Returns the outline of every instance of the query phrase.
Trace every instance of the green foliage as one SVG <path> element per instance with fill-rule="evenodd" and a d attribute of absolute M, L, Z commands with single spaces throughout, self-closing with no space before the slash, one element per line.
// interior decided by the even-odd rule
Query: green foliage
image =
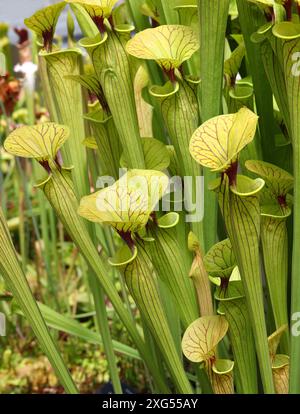
<path fill-rule="evenodd" d="M 33 60 L 38 64 L 40 81 L 32 91 L 29 75 L 25 73 L 24 87 L 10 75 L 0 78 L 0 309 L 9 321 L 9 338 L 1 339 L 0 366 L 0 392 L 49 392 L 48 385 L 56 392 L 91 392 L 98 384 L 111 380 L 116 393 L 121 393 L 121 381 L 129 377 L 136 389 L 155 393 L 300 393 L 300 340 L 291 326 L 300 311 L 300 138 L 299 63 L 300 15 L 299 2 L 262 0 L 178 0 L 171 2 L 154 0 L 81 0 L 67 0 L 48 7 L 25 19 L 25 24 L 34 34 L 33 41 L 18 45 L 20 62 Z M 68 10 L 68 49 L 54 36 L 58 19 L 65 6 Z M 11 71 L 11 51 L 7 25 L 0 23 L 0 52 L 4 52 Z M 41 350 L 30 348 L 25 338 L 15 354 L 17 334 L 29 332 L 30 325 Z M 75 17 L 82 32 L 80 41 L 74 37 Z"/>

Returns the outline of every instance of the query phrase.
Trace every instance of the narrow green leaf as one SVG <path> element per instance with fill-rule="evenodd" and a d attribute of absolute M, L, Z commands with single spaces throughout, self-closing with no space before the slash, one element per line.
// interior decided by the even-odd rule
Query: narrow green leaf
<path fill-rule="evenodd" d="M 141 9 L 144 2 L 146 1 L 142 0 L 126 0 L 126 3 L 129 10 L 131 14 L 136 27 L 139 31 L 140 31 L 150 26 L 149 18 L 148 20 L 146 16 L 147 15 L 144 15 Z"/>
<path fill-rule="evenodd" d="M 13 294 L 17 301 L 25 316 L 28 320 L 35 334 L 44 353 L 45 353 L 53 367 L 57 376 L 67 392 L 73 394 L 79 393 L 74 383 L 62 358 L 60 353 L 49 332 L 28 284 L 26 277 L 20 267 L 5 220 L 2 210 L 0 208 L 0 271 L 9 289 Z"/>
<path fill-rule="evenodd" d="M 89 37 L 97 36 L 98 30 L 85 9 L 79 4 L 70 4 L 70 6 L 72 10 L 75 15 L 78 22 L 78 24 L 84 36 Z"/>
<path fill-rule="evenodd" d="M 95 344 L 103 345 L 102 337 L 97 333 L 91 330 L 86 328 L 79 322 L 69 316 L 63 315 L 57 312 L 45 305 L 39 302 L 39 307 L 47 325 L 52 328 L 61 332 L 64 332 L 81 339 L 87 342 Z M 140 359 L 140 355 L 136 350 L 125 344 L 123 344 L 117 341 L 113 340 L 114 350 L 119 353 L 128 357 L 136 359 Z"/>

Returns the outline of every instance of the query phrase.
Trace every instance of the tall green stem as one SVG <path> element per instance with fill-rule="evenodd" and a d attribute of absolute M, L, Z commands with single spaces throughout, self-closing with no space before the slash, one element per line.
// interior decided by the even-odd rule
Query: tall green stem
<path fill-rule="evenodd" d="M 229 335 L 232 346 L 235 364 L 235 373 L 237 376 L 237 389 L 239 393 L 248 394 L 257 394 L 258 389 L 257 382 L 257 374 L 255 348 L 249 315 L 244 295 L 244 291 L 240 281 L 236 282 L 230 282 L 225 291 L 221 288 L 216 289 L 215 298 L 220 301 L 218 312 L 224 314 L 229 324 Z"/>
<path fill-rule="evenodd" d="M 237 0 L 239 18 L 244 39 L 248 58 L 249 69 L 252 77 L 255 95 L 255 99 L 259 118 L 260 134 L 261 138 L 259 143 L 263 151 L 264 160 L 272 162 L 274 159 L 275 146 L 274 133 L 274 119 L 273 112 L 272 93 L 266 73 L 263 69 L 263 63 L 259 48 L 259 46 L 251 41 L 251 36 L 255 30 L 266 22 L 263 15 L 256 5 L 252 4 L 247 0 Z"/>
<path fill-rule="evenodd" d="M 233 191 L 229 184 L 227 176 L 224 176 L 223 181 L 219 189 L 219 202 L 223 215 L 229 237 L 231 241 L 243 283 L 252 328 L 255 342 L 258 360 L 264 389 L 266 393 L 274 393 L 271 365 L 270 361 L 264 310 L 263 293 L 260 269 L 259 240 L 260 234 L 260 210 L 259 201 L 257 193 L 261 187 L 250 179 L 243 180 L 241 185 L 238 184 L 238 190 Z"/>
<path fill-rule="evenodd" d="M 273 310 L 276 328 L 278 329 L 284 325 L 288 325 L 287 296 L 288 270 L 288 238 L 286 222 L 286 218 L 274 217 L 265 217 L 262 218 L 261 236 L 263 249 L 265 270 L 267 279 L 271 303 Z M 283 353 L 288 355 L 289 351 L 289 335 L 287 331 L 283 335 L 281 340 Z"/>
<path fill-rule="evenodd" d="M 201 120 L 204 122 L 213 117 L 222 113 L 222 88 L 223 76 L 224 54 L 224 42 L 229 6 L 229 0 L 198 0 L 198 6 L 200 22 L 200 68 L 201 88 L 200 92 L 201 112 Z M 215 242 L 217 231 L 217 204 L 214 197 L 207 189 L 207 183 L 216 176 L 205 168 L 204 175 L 206 188 L 204 194 L 205 198 L 204 203 L 204 220 L 205 250 L 208 250 Z"/>
<path fill-rule="evenodd" d="M 124 152 L 124 156 L 128 164 L 132 168 L 144 169 L 145 165 L 141 142 L 133 89 L 132 76 L 129 58 L 125 50 L 125 43 L 132 28 L 129 28 L 129 33 L 125 31 L 118 33 L 108 29 L 103 36 L 99 35 L 94 38 L 85 38 L 81 40 L 81 46 L 85 47 L 92 60 L 96 74 L 102 87 L 116 126 Z"/>
<path fill-rule="evenodd" d="M 169 370 L 176 385 L 178 392 L 183 393 L 192 393 L 191 387 L 184 371 L 183 366 L 169 328 L 163 307 L 159 295 L 158 287 L 155 273 L 153 271 L 151 262 L 146 250 L 143 242 L 137 242 L 138 253 L 136 258 L 123 266 L 123 271 L 126 283 L 145 320 L 163 355 Z"/>
<path fill-rule="evenodd" d="M 162 87 L 154 86 L 150 89 L 150 93 L 159 101 L 162 115 L 176 152 L 181 168 L 180 175 L 186 178 L 184 182 L 185 200 L 189 204 L 186 209 L 192 229 L 199 239 L 201 244 L 204 245 L 204 239 L 202 218 L 200 213 L 198 213 L 197 209 L 201 203 L 197 196 L 202 193 L 202 184 L 199 180 L 203 173 L 201 166 L 192 159 L 189 152 L 189 144 L 192 134 L 199 125 L 199 116 L 197 94 L 198 86 L 198 82 L 188 78 L 179 82 L 174 86 L 169 82 Z"/>
<path fill-rule="evenodd" d="M 300 288 L 300 279 L 299 275 L 300 265 L 300 257 L 299 253 L 300 249 L 300 123 L 299 119 L 300 107 L 300 97 L 299 93 L 300 81 L 299 73 L 295 73 L 295 53 L 299 53 L 300 43 L 300 35 L 298 27 L 289 22 L 283 22 L 274 26 L 273 33 L 277 38 L 278 45 L 277 56 L 282 68 L 285 77 L 290 115 L 291 128 L 293 151 L 294 177 L 294 211 L 293 234 L 292 271 L 292 297 L 291 306 L 292 318 L 300 309 L 300 298 L 299 294 Z M 290 393 L 300 393 L 300 377 L 298 368 L 300 363 L 300 337 L 292 334 L 291 339 L 291 356 L 290 379 Z M 292 29 L 292 35 L 288 32 Z"/>

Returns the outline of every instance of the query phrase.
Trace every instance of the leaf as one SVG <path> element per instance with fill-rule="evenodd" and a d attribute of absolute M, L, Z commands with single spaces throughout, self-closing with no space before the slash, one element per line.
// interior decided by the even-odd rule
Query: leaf
<path fill-rule="evenodd" d="M 300 221 L 299 208 L 300 204 L 299 179 L 299 171 L 298 167 L 300 158 L 299 147 L 300 130 L 299 125 L 299 76 L 297 76 L 297 66 L 295 74 L 295 64 L 299 61 L 292 58 L 299 52 L 300 36 L 299 25 L 295 25 L 291 22 L 284 22 L 290 24 L 290 28 L 281 25 L 273 28 L 273 34 L 277 36 L 278 46 L 276 53 L 283 72 L 287 91 L 288 103 L 291 125 L 291 135 L 293 146 L 294 177 L 295 181 L 294 192 L 294 205 L 293 232 L 293 246 L 292 269 L 292 287 L 291 314 L 298 311 L 300 302 L 299 291 L 299 272 L 300 264 L 299 245 L 300 239 L 299 235 Z M 291 335 L 291 362 L 290 393 L 298 393 L 300 389 L 300 380 L 298 368 L 300 359 L 300 343 L 299 336 Z"/>
<path fill-rule="evenodd" d="M 141 59 L 154 60 L 166 71 L 170 71 L 181 66 L 183 62 L 187 60 L 199 49 L 199 45 L 197 37 L 194 31 L 188 27 L 180 25 L 163 25 L 156 28 L 145 30 L 136 34 L 127 44 L 126 49 L 129 54 Z"/>
<path fill-rule="evenodd" d="M 198 239 L 196 235 L 191 231 L 190 230 L 188 237 L 188 246 L 189 250 L 196 253 L 196 252 L 200 250 L 200 244 Z"/>
<path fill-rule="evenodd" d="M 140 132 L 141 137 L 153 137 L 152 123 L 153 119 L 153 107 L 143 99 L 143 90 L 148 86 L 149 82 L 149 77 L 148 73 L 142 64 L 137 71 L 134 81 L 135 98 Z"/>
<path fill-rule="evenodd" d="M 166 190 L 168 185 L 168 179 L 166 175 L 157 171 L 143 170 L 131 170 L 113 185 L 91 195 L 82 198 L 78 212 L 81 216 L 91 221 L 104 223 L 112 225 L 117 230 L 123 232 L 134 232 L 143 229 L 147 223 L 150 215 L 155 206 Z"/>
<path fill-rule="evenodd" d="M 224 42 L 228 20 L 228 16 L 230 0 L 198 0 L 199 25 L 201 46 L 200 51 L 200 68 L 201 88 L 199 88 L 199 96 L 201 111 L 201 120 L 204 122 L 213 117 L 220 115 L 222 111 L 224 72 Z M 214 196 L 208 189 L 206 184 L 204 194 L 204 212 L 205 210 L 204 223 L 205 248 L 206 252 L 216 241 L 217 227 L 217 204 Z M 204 170 L 204 182 L 208 183 L 215 178 L 214 174 L 207 170 Z"/>
<path fill-rule="evenodd" d="M 191 26 L 196 33 L 198 32 L 198 37 L 199 35 L 199 23 L 198 12 L 197 1 L 191 0 L 179 0 L 181 1 L 176 1 L 176 6 L 175 4 L 174 10 L 178 13 L 179 23 L 186 26 Z"/>
<path fill-rule="evenodd" d="M 300 25 L 299 23 L 287 22 L 282 22 L 275 24 L 272 29 L 273 35 L 277 37 L 285 40 L 289 40 L 296 39 L 300 37 Z"/>
<path fill-rule="evenodd" d="M 146 0 L 140 7 L 140 12 L 144 15 L 151 18 L 153 21 L 158 23 L 161 24 L 159 13 L 159 9 L 158 6 L 159 0 Z"/>
<path fill-rule="evenodd" d="M 102 108 L 108 113 L 110 112 L 100 83 L 96 75 L 94 74 L 88 74 L 86 75 L 69 75 L 65 76 L 65 78 L 79 82 L 82 86 L 86 88 L 90 93 L 94 93 L 98 99 L 100 103 Z"/>
<path fill-rule="evenodd" d="M 289 386 L 289 375 L 290 363 L 288 355 L 276 354 L 278 346 L 282 339 L 282 336 L 286 334 L 288 330 L 288 324 L 285 324 L 275 331 L 268 339 L 270 354 L 272 365 L 273 378 L 274 382 L 275 389 L 277 394 L 288 394 Z"/>
<path fill-rule="evenodd" d="M 190 152 L 193 158 L 201 165 L 209 168 L 213 171 L 223 171 L 227 169 L 231 162 L 235 160 L 241 150 L 249 143 L 253 140 L 255 133 L 258 118 L 253 112 L 246 108 L 242 108 L 236 114 L 222 115 L 213 118 L 207 121 L 196 130 L 190 142 Z"/>
<path fill-rule="evenodd" d="M 135 259 L 131 261 L 123 267 L 122 271 L 128 288 L 135 301 L 165 360 L 169 370 L 176 385 L 178 390 L 182 393 L 191 393 L 191 387 L 187 378 L 170 330 L 160 296 L 155 273 L 154 273 L 151 261 L 142 241 L 138 240 L 137 245 L 138 254 Z"/>
<path fill-rule="evenodd" d="M 282 325 L 287 324 L 289 319 L 288 314 L 287 298 L 288 294 L 288 234 L 286 221 L 287 217 L 283 213 L 278 203 L 277 204 L 278 209 L 273 212 L 270 208 L 270 205 L 262 211 L 261 238 L 265 271 L 268 287 L 275 323 L 276 328 L 280 328 Z M 281 348 L 284 353 L 289 353 L 289 334 L 287 331 L 282 338 Z"/>
<path fill-rule="evenodd" d="M 82 339 L 85 341 L 90 343 L 102 345 L 103 343 L 101 336 L 97 333 L 91 330 L 84 327 L 81 323 L 74 319 L 68 316 L 59 313 L 53 310 L 47 306 L 39 302 L 39 307 L 44 318 L 48 326 L 52 328 L 61 332 L 65 332 L 69 334 Z M 117 341 L 113 341 L 114 349 L 117 352 L 131 358 L 140 359 L 139 353 L 134 349 L 128 346 Z"/>
<path fill-rule="evenodd" d="M 229 280 L 230 282 L 239 281 L 241 280 L 240 272 L 239 271 L 238 266 L 235 266 L 229 278 Z M 210 281 L 216 286 L 221 286 L 221 281 L 219 277 L 217 277 L 209 276 Z M 217 289 L 216 292 L 217 294 Z"/>
<path fill-rule="evenodd" d="M 189 276 L 193 281 L 197 295 L 198 299 L 198 303 L 200 311 L 200 316 L 212 315 L 214 312 L 212 297 L 211 292 L 211 288 L 208 275 L 203 263 L 203 255 L 199 248 L 195 253 L 193 262 L 190 271 Z"/>
<path fill-rule="evenodd" d="M 187 327 L 190 323 L 196 319 L 199 314 L 196 299 L 195 293 L 192 281 L 188 277 L 189 269 L 185 261 L 185 258 L 177 236 L 176 227 L 179 217 L 177 213 L 173 212 L 165 215 L 158 220 L 157 227 L 154 223 L 149 223 L 148 229 L 153 241 L 145 244 L 146 249 L 150 253 L 153 266 L 158 277 L 166 286 L 174 300 L 175 305 L 181 320 L 184 327 Z"/>
<path fill-rule="evenodd" d="M 277 349 L 279 345 L 282 335 L 287 331 L 288 327 L 288 325 L 286 324 L 284 325 L 283 325 L 279 328 L 271 335 L 268 337 L 268 341 L 270 354 L 272 360 L 272 362 L 275 357 L 277 352 Z"/>
<path fill-rule="evenodd" d="M 46 72 L 43 77 L 43 86 L 49 81 L 50 93 L 54 103 L 55 110 L 50 112 L 51 119 L 60 124 L 67 125 L 70 129 L 70 138 L 66 143 L 62 149 L 62 156 L 65 164 L 74 166 L 72 173 L 76 193 L 78 197 L 88 193 L 89 189 L 89 181 L 86 173 L 87 169 L 87 156 L 86 152 L 82 146 L 82 141 L 85 136 L 85 124 L 82 117 L 84 105 L 82 90 L 81 85 L 65 77 L 71 74 L 76 75 L 80 74 L 82 62 L 82 52 L 77 48 L 50 53 L 40 52 L 40 60 L 46 67 Z M 79 152 L 78 148 L 83 148 Z"/>
<path fill-rule="evenodd" d="M 235 276 L 230 282 L 227 287 L 223 288 L 222 286 L 217 287 L 215 291 L 215 298 L 219 301 L 223 301 L 240 299 L 244 297 L 246 295 L 245 294 L 243 286 L 241 279 L 236 278 L 236 276 L 240 276 L 238 271 L 234 276 Z M 236 269 L 238 269 L 237 266 Z"/>
<path fill-rule="evenodd" d="M 260 45 L 256 44 L 251 41 L 251 34 L 266 22 L 265 15 L 248 1 L 242 0 L 237 0 L 240 24 L 246 48 L 247 62 L 249 68 L 249 72 L 252 77 L 255 97 L 255 101 L 259 118 L 259 134 L 257 134 L 256 145 L 258 155 L 261 159 L 263 152 L 263 157 L 266 161 L 273 162 L 275 159 L 275 141 L 273 128 L 270 128 L 270 125 L 274 125 L 273 104 L 273 98 L 272 93 L 266 72 L 263 68 L 263 63 Z"/>
<path fill-rule="evenodd" d="M 64 1 L 44 8 L 38 11 L 29 18 L 25 18 L 24 22 L 27 27 L 32 30 L 39 36 L 43 38 L 44 42 L 44 48 L 49 51 L 51 51 L 53 38 L 58 19 L 62 11 L 65 7 L 66 3 Z"/>
<path fill-rule="evenodd" d="M 185 78 L 174 85 L 170 82 L 165 83 L 162 87 L 158 86 L 153 86 L 150 90 L 151 95 L 155 97 L 159 102 L 163 118 L 169 135 L 174 146 L 179 163 L 180 169 L 180 175 L 183 177 L 197 177 L 192 181 L 185 180 L 186 209 L 190 215 L 187 219 L 192 216 L 191 230 L 198 235 L 201 243 L 204 246 L 203 238 L 202 217 L 196 217 L 197 213 L 190 200 L 196 200 L 197 196 L 197 191 L 200 186 L 199 179 L 202 175 L 201 167 L 191 158 L 189 151 L 189 146 L 190 138 L 200 122 L 197 95 L 198 79 Z"/>
<path fill-rule="evenodd" d="M 269 355 L 265 319 L 262 284 L 260 272 L 261 268 L 259 247 L 260 237 L 260 216 L 259 193 L 264 184 L 264 180 L 254 181 L 247 177 L 242 177 L 238 175 L 237 185 L 236 189 L 229 187 L 229 179 L 225 174 L 221 185 L 218 190 L 219 205 L 221 209 L 229 237 L 231 241 L 243 283 L 256 347 L 260 370 L 265 391 L 270 393 L 274 392 L 271 367 L 269 360 Z"/>
<path fill-rule="evenodd" d="M 122 150 L 119 138 L 114 121 L 113 117 L 101 108 L 99 109 L 92 110 L 83 116 L 89 123 L 93 132 L 98 152 L 99 163 L 101 168 L 101 174 L 110 176 L 116 179 L 119 177 L 119 171 L 121 152 Z M 99 105 L 95 106 L 99 108 Z"/>
<path fill-rule="evenodd" d="M 268 217 L 272 219 L 282 220 L 286 219 L 291 215 L 292 211 L 289 205 L 290 204 L 290 200 L 286 202 L 288 204 L 280 204 L 277 199 L 275 199 L 273 195 L 268 189 L 264 189 L 264 191 L 262 191 L 261 198 L 261 215 L 266 218 Z M 271 223 L 271 219 L 269 223 Z"/>
<path fill-rule="evenodd" d="M 217 345 L 224 337 L 228 329 L 228 324 L 225 318 L 221 316 L 206 316 L 198 319 L 189 326 L 185 332 L 182 341 L 182 349 L 184 354 L 190 361 L 198 363 L 208 361 L 215 356 L 215 349 Z"/>
<path fill-rule="evenodd" d="M 245 46 L 243 41 L 242 43 L 237 46 L 232 53 L 229 59 L 226 60 L 224 64 L 224 72 L 229 78 L 229 80 L 231 80 L 235 81 L 237 75 L 240 69 L 241 64 L 245 55 Z"/>
<path fill-rule="evenodd" d="M 283 355 L 277 354 L 273 362 L 272 368 L 273 370 L 273 377 L 275 388 L 277 394 L 288 394 L 289 392 L 289 378 L 290 364 L 290 360 L 289 356 L 285 355 Z"/>
<path fill-rule="evenodd" d="M 293 188 L 294 184 L 294 180 L 292 175 L 286 171 L 272 164 L 263 161 L 255 160 L 248 160 L 245 164 L 246 168 L 250 171 L 258 175 L 263 178 L 268 186 L 272 192 L 275 198 L 279 196 L 286 196 Z"/>
<path fill-rule="evenodd" d="M 170 173 L 171 176 L 179 176 L 180 174 L 180 163 L 175 149 L 173 145 L 168 145 L 166 146 L 170 157 L 170 164 L 168 169 Z"/>
<path fill-rule="evenodd" d="M 234 362 L 229 360 L 221 359 L 217 359 L 212 365 L 212 386 L 215 394 L 234 394 L 234 380 L 233 376 Z"/>
<path fill-rule="evenodd" d="M 98 146 L 95 138 L 91 136 L 92 137 L 86 137 L 83 142 L 83 143 L 87 148 L 94 149 L 94 150 L 99 148 L 98 147 Z"/>
<path fill-rule="evenodd" d="M 181 81 L 174 84 L 169 81 L 162 86 L 152 86 L 149 93 L 158 100 L 165 123 L 181 165 L 181 176 L 200 175 L 200 168 L 191 158 L 189 152 L 189 144 L 191 136 L 199 124 L 199 120 L 198 103 L 196 91 L 199 80 L 192 81 L 189 77 Z"/>
<path fill-rule="evenodd" d="M 39 186 L 42 190 L 55 211 L 57 216 L 62 222 L 69 235 L 83 255 L 93 272 L 97 277 L 102 287 L 112 304 L 116 312 L 119 316 L 127 331 L 132 338 L 142 358 L 146 363 L 156 383 L 164 390 L 167 388 L 149 354 L 147 348 L 138 331 L 136 325 L 133 321 L 123 303 L 112 279 L 107 276 L 107 267 L 98 252 L 93 241 L 90 236 L 84 222 L 78 214 L 78 202 L 74 192 L 70 172 L 63 168 L 60 170 L 54 170 L 51 176 Z"/>
<path fill-rule="evenodd" d="M 166 147 L 162 142 L 157 140 L 153 138 L 142 138 L 142 146 L 144 154 L 145 160 L 145 165 L 147 169 L 152 170 L 162 171 L 168 168 L 170 161 L 170 156 L 168 151 Z M 120 161 L 121 168 L 128 168 L 128 165 L 123 155 Z"/>
<path fill-rule="evenodd" d="M 38 307 L 35 299 L 32 293 L 25 275 L 18 261 L 17 255 L 1 208 L 0 209 L 0 271 L 8 288 L 12 293 L 14 297 L 28 321 L 33 330 L 37 338 L 42 350 L 48 358 L 56 374 L 64 388 L 69 393 L 76 394 L 78 391 L 63 360 L 56 343 L 53 339 L 47 327 Z"/>
<path fill-rule="evenodd" d="M 85 9 L 80 5 L 73 3 L 75 4 L 70 4 L 70 7 L 76 17 L 78 24 L 83 35 L 87 37 L 92 37 L 97 35 L 98 34 L 98 30 L 94 23 Z"/>
<path fill-rule="evenodd" d="M 45 123 L 34 126 L 26 126 L 15 129 L 7 138 L 4 144 L 5 150 L 13 155 L 28 158 L 35 158 L 38 160 L 54 160 L 58 151 L 68 138 L 69 136 L 69 129 L 67 126 L 59 125 L 48 122 L 50 123 Z"/>
<path fill-rule="evenodd" d="M 275 51 L 281 49 L 281 41 L 273 37 L 269 30 L 265 36 L 268 38 L 268 41 L 264 41 L 261 45 L 261 53 L 263 62 L 265 69 L 266 74 L 273 91 L 276 102 L 277 103 L 284 121 L 285 127 L 287 128 L 289 137 L 291 136 L 290 113 L 288 102 L 287 90 L 283 72 L 281 66 L 279 59 Z M 280 151 L 280 159 L 282 155 L 282 151 Z"/>
<path fill-rule="evenodd" d="M 132 85 L 132 65 L 125 50 L 125 43 L 124 34 L 116 31 L 109 31 L 109 35 L 107 31 L 103 36 L 99 35 L 93 38 L 83 38 L 80 43 L 87 51 L 93 63 L 96 75 L 100 82 L 102 87 L 114 121 L 126 159 L 131 168 L 145 168 L 141 143 L 139 126 L 136 108 L 134 92 Z"/>
<path fill-rule="evenodd" d="M 231 185 L 230 184 L 230 188 L 231 192 L 241 197 L 253 196 L 258 195 L 265 185 L 265 181 L 260 178 L 254 179 L 252 179 L 247 176 L 246 176 L 239 174 L 238 173 L 235 186 Z"/>
<path fill-rule="evenodd" d="M 125 24 L 130 24 L 132 23 L 132 19 L 130 11 L 125 2 L 117 5 L 114 9 L 112 14 L 112 18 L 115 26 L 117 26 Z"/>
<path fill-rule="evenodd" d="M 98 18 L 99 17 L 104 18 L 102 19 L 107 18 L 111 16 L 114 6 L 117 4 L 118 0 L 64 0 L 68 3 L 74 4 L 79 4 L 83 6 L 93 20 Z"/>
<path fill-rule="evenodd" d="M 222 277 L 229 278 L 231 275 L 233 270 L 236 265 L 236 262 L 234 254 L 231 243 L 229 239 L 226 239 L 218 243 L 213 246 L 204 257 L 204 264 L 206 269 L 210 276 L 217 277 Z"/>
<path fill-rule="evenodd" d="M 245 298 L 244 297 L 244 290 L 241 282 L 230 282 L 227 290 L 225 290 L 222 297 L 216 293 L 215 298 L 220 301 L 218 312 L 225 316 L 229 326 L 228 332 L 233 352 L 233 355 L 235 363 L 235 370 L 237 390 L 238 393 L 249 394 L 256 394 L 258 390 L 257 383 L 257 372 L 255 347 L 249 315 Z"/>

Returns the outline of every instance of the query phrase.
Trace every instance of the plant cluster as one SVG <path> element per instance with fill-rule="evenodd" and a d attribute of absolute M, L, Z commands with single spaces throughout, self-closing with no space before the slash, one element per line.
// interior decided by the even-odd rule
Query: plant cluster
<path fill-rule="evenodd" d="M 142 360 L 153 392 L 244 394 L 300 393 L 300 341 L 296 323 L 300 310 L 300 214 L 300 105 L 300 8 L 299 1 L 281 0 L 177 0 L 173 2 L 150 0 L 66 0 L 40 10 L 24 21 L 32 32 L 43 100 L 34 97 L 31 78 L 24 84 L 30 113 L 13 132 L 9 126 L 12 110 L 6 111 L 5 154 L 16 157 L 16 163 L 27 163 L 33 171 L 37 193 L 51 208 L 88 267 L 86 285 L 94 306 L 96 325 L 101 337 L 114 390 L 120 394 L 122 390 L 115 352 L 120 352 Z M 0 273 L 23 314 L 29 321 L 42 349 L 67 393 L 77 393 L 78 389 L 49 330 L 54 311 L 34 299 L 10 235 L 4 211 L 0 208 Z M 108 299 L 132 342 L 132 348 L 112 339 L 107 306 Z M 68 48 L 54 36 L 58 17 L 68 7 Z M 82 326 L 69 316 L 64 316 L 69 332 L 82 331 Z M 36 109 L 42 102 L 49 112 L 49 121 L 36 117 Z M 76 39 L 73 17 L 80 26 L 83 37 Z M 96 332 L 84 330 L 80 337 L 91 338 Z M 28 39 L 20 33 L 20 41 L 27 45 Z"/>

